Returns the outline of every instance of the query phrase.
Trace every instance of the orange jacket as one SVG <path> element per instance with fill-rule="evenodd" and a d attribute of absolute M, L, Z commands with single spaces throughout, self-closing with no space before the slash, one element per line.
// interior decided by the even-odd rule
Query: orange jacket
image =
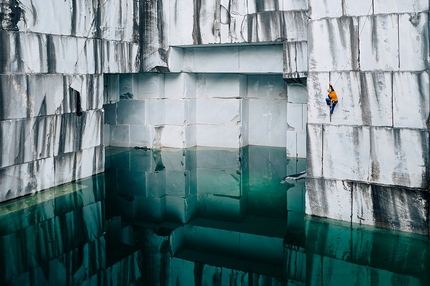
<path fill-rule="evenodd" d="M 338 97 L 335 91 L 331 91 L 328 95 L 329 98 L 334 101 L 338 101 Z"/>

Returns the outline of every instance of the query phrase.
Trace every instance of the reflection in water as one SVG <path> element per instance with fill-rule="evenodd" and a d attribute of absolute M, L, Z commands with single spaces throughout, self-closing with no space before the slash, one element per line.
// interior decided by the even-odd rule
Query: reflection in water
<path fill-rule="evenodd" d="M 0 210 L 0 285 L 290 285 L 429 285 L 429 244 L 426 237 L 306 217 L 304 213 L 304 180 L 289 184 L 280 184 L 281 177 L 305 170 L 305 160 L 287 159 L 284 148 L 247 147 L 239 150 L 186 149 L 166 149 L 162 151 L 116 148 L 107 148 L 106 174 L 47 190 L 38 194 L 2 204 Z"/>

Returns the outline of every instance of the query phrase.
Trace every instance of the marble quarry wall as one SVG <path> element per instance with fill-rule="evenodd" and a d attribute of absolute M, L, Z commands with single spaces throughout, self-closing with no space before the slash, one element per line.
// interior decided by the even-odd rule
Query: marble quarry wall
<path fill-rule="evenodd" d="M 134 31 L 139 19 L 138 7 L 135 2 L 126 1 L 70 0 L 61 1 L 1 0 L 0 5 L 0 150 L 0 201 L 4 201 L 95 174 L 104 171 L 103 118 L 104 73 L 127 73 L 138 72 L 140 68 L 138 37 Z"/>
<path fill-rule="evenodd" d="M 428 0 L 404 1 L 369 0 L 365 1 L 323 1 L 309 0 L 308 51 L 308 124 L 307 169 L 309 177 L 307 181 L 306 214 L 421 233 L 427 235 L 429 231 L 429 194 L 428 190 L 429 152 L 429 69 L 429 23 L 428 19 L 429 5 Z M 328 82 L 332 83 L 339 97 L 339 102 L 330 123 L 328 107 L 324 103 Z"/>
<path fill-rule="evenodd" d="M 306 110 L 307 94 L 305 80 L 307 69 L 307 1 L 189 1 L 171 0 L 145 3 L 141 5 L 142 53 L 141 74 L 106 75 L 105 80 L 108 86 L 105 98 L 105 145 L 131 147 L 135 146 L 153 148 L 169 147 L 184 148 L 195 146 L 238 148 L 248 145 L 286 147 L 289 156 L 306 158 Z"/>

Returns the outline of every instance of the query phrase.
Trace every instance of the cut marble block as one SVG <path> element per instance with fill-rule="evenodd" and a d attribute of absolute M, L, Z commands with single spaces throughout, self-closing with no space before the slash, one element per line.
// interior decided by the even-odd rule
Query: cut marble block
<path fill-rule="evenodd" d="M 306 121 L 302 121 L 304 120 L 306 115 L 303 114 L 304 110 L 304 104 L 300 104 L 288 103 L 287 106 L 287 118 L 288 130 L 293 131 L 300 131 L 305 129 L 306 125 Z"/>
<path fill-rule="evenodd" d="M 11 119 L 18 119 L 27 117 L 28 109 L 27 88 L 27 79 L 26 75 L 22 74 L 23 75 L 1 75 L 0 78 L 0 120 Z"/>
<path fill-rule="evenodd" d="M 394 71 L 399 70 L 399 33 L 394 31 L 398 31 L 399 27 L 399 16 L 395 14 L 390 14 L 388 15 L 379 15 L 368 18 L 366 17 L 360 17 L 358 22 L 360 29 L 360 40 L 359 44 L 360 52 L 360 63 L 361 69 L 365 71 L 372 70 L 379 70 Z"/>
<path fill-rule="evenodd" d="M 55 185 L 59 185 L 63 184 L 67 182 L 70 182 L 76 179 L 75 158 L 76 153 L 67 153 L 54 157 L 54 165 L 55 181 Z"/>
<path fill-rule="evenodd" d="M 196 94 L 196 74 L 180 73 L 165 73 L 164 76 L 164 97 L 168 99 L 192 98 L 195 98 Z"/>
<path fill-rule="evenodd" d="M 232 47 L 213 47 L 191 48 L 185 50 L 184 55 L 184 65 L 183 70 L 186 72 L 197 72 L 201 73 L 208 72 L 215 72 L 219 73 L 226 72 L 237 72 L 239 69 L 239 47 L 234 46 Z"/>
<path fill-rule="evenodd" d="M 27 191 L 32 191 L 31 181 L 31 177 L 28 176 L 30 168 L 28 163 L 23 164 L 15 165 L 8 167 L 0 168 L 0 181 L 2 182 L 0 185 L 0 200 L 5 201 L 13 199 L 21 196 L 28 195 Z"/>
<path fill-rule="evenodd" d="M 285 147 L 286 139 L 287 124 L 285 121 L 287 114 L 287 100 L 255 99 L 249 99 L 249 123 L 248 127 L 249 129 L 249 144 L 254 145 L 281 147 Z"/>
<path fill-rule="evenodd" d="M 307 151 L 306 149 L 307 158 L 306 162 L 307 176 L 313 178 L 323 177 L 323 145 L 324 147 L 323 140 L 323 125 L 315 124 L 308 124 L 307 127 Z"/>
<path fill-rule="evenodd" d="M 184 125 L 186 121 L 185 106 L 185 101 L 182 99 L 164 99 L 164 120 L 163 124 L 178 125 Z"/>
<path fill-rule="evenodd" d="M 427 186 L 426 173 L 426 164 L 429 147 L 428 143 L 429 137 L 428 131 L 424 130 L 383 128 L 376 127 L 371 129 L 371 155 L 370 178 L 371 182 L 417 188 L 424 188 Z"/>
<path fill-rule="evenodd" d="M 146 147 L 151 148 L 153 143 L 154 134 L 154 130 L 155 129 L 150 126 L 142 125 L 130 125 L 129 127 L 130 131 L 129 138 L 130 138 L 129 145 L 131 147 L 139 146 L 140 147 Z"/>
<path fill-rule="evenodd" d="M 163 125 L 161 136 L 161 144 L 163 147 L 180 148 L 184 148 L 185 140 L 185 127 L 183 126 L 173 125 L 169 125 L 165 124 L 167 125 Z"/>
<path fill-rule="evenodd" d="M 196 194 L 186 197 L 166 196 L 166 220 L 182 223 L 186 223 L 192 219 L 197 216 L 198 209 L 197 208 L 197 195 Z"/>
<path fill-rule="evenodd" d="M 232 124 L 219 125 L 201 124 L 197 124 L 195 127 L 196 145 L 199 146 L 215 147 L 228 148 L 239 148 L 242 146 L 241 141 L 241 129 L 240 125 Z"/>
<path fill-rule="evenodd" d="M 247 83 L 247 77 L 243 75 L 237 74 L 204 74 L 198 76 L 198 87 L 196 97 L 199 98 L 237 98 L 242 97 L 246 95 Z"/>
<path fill-rule="evenodd" d="M 338 18 L 342 16 L 343 12 L 343 6 L 342 0 L 330 0 L 324 1 L 312 0 L 308 0 L 308 4 L 311 8 L 309 12 L 311 19 L 314 20 L 322 18 Z M 364 3 L 360 3 L 360 5 L 364 5 Z"/>
<path fill-rule="evenodd" d="M 420 190 L 405 189 L 400 187 L 384 187 L 382 186 L 353 183 L 353 197 L 352 222 L 369 225 L 371 225 L 403 231 L 417 233 L 424 235 L 428 235 L 428 225 L 429 215 L 427 205 L 429 197 L 427 192 Z"/>
<path fill-rule="evenodd" d="M 241 105 L 241 99 L 198 99 L 197 102 L 197 115 L 196 120 L 197 124 L 211 124 L 215 125 L 226 124 L 235 124 L 241 121 L 240 115 Z"/>
<path fill-rule="evenodd" d="M 351 183 L 349 183 L 337 180 L 330 180 L 307 178 L 306 181 L 306 195 L 305 199 L 306 205 L 306 214 L 311 215 L 346 221 L 351 221 L 351 215 L 352 195 L 351 197 L 352 188 Z"/>
<path fill-rule="evenodd" d="M 286 99 L 287 95 L 287 91 L 286 86 L 281 76 L 277 75 L 259 75 L 257 76 L 251 75 L 247 77 L 248 79 L 247 98 L 261 98 L 282 99 Z"/>
<path fill-rule="evenodd" d="M 139 12 L 137 3 L 131 3 L 126 0 L 119 1 L 100 3 L 100 9 L 101 13 L 100 18 L 100 27 L 101 35 L 103 39 L 132 42 L 136 40 L 134 33 L 135 25 L 139 20 Z M 82 9 L 78 10 L 81 11 Z"/>
<path fill-rule="evenodd" d="M 33 149 L 34 151 L 34 142 L 32 134 L 33 133 L 32 126 L 33 121 L 29 119 L 25 119 L 21 120 L 8 120 L 0 121 L 0 148 L 1 152 L 0 161 L 0 168 L 16 164 L 32 161 L 34 158 Z"/>
<path fill-rule="evenodd" d="M 148 99 L 144 101 L 145 107 L 145 113 L 143 119 L 145 124 L 147 125 L 160 126 L 161 129 L 163 127 L 162 126 L 165 122 L 165 100 L 157 99 Z"/>
<path fill-rule="evenodd" d="M 370 128 L 363 126 L 339 126 L 325 125 L 323 131 L 323 174 L 325 178 L 348 180 L 367 181 L 369 177 L 370 155 Z"/>
<path fill-rule="evenodd" d="M 133 99 L 143 99 L 160 98 L 164 98 L 164 75 L 156 73 L 139 73 L 133 75 L 132 87 L 132 91 Z"/>
<path fill-rule="evenodd" d="M 429 114 L 429 80 L 429 72 L 419 72 L 415 73 L 409 72 L 400 72 L 398 73 L 394 73 L 393 78 L 393 121 L 394 127 L 399 127 L 427 129 L 427 122 Z"/>
<path fill-rule="evenodd" d="M 415 14 L 405 14 L 399 15 L 399 33 L 401 37 L 399 44 L 400 70 L 410 71 L 413 70 L 426 70 L 428 60 L 429 48 L 425 43 L 429 43 L 428 12 Z"/>
<path fill-rule="evenodd" d="M 4 57 L 3 56 L 4 62 L 0 69 L 0 73 L 25 73 L 29 74 L 40 73 L 48 73 L 48 56 L 46 48 L 47 44 L 47 36 L 42 34 L 26 33 L 8 32 L 1 30 L 0 35 Z M 37 53 L 37 57 L 33 56 Z"/>
<path fill-rule="evenodd" d="M 115 103 L 113 104 L 107 104 L 103 105 L 104 113 L 104 124 L 107 125 L 117 125 L 117 106 L 119 106 Z"/>
<path fill-rule="evenodd" d="M 344 9 L 345 16 L 365 16 L 369 15 L 369 16 L 373 15 L 373 0 L 350 0 L 348 1 L 344 1 L 343 5 L 345 10 Z M 315 2 L 317 1 L 312 1 Z"/>
<path fill-rule="evenodd" d="M 357 41 L 358 29 L 358 22 L 356 18 L 344 17 L 341 18 L 316 20 L 309 23 L 308 60 L 308 71 L 315 71 L 352 70 L 358 69 L 358 63 L 356 59 L 358 58 L 358 45 Z M 330 39 L 329 45 L 322 39 Z M 363 47 L 363 43 L 360 41 L 361 47 Z M 360 54 L 363 55 L 363 48 Z M 370 50 L 368 54 L 372 54 Z"/>
<path fill-rule="evenodd" d="M 393 100 L 392 91 L 392 74 L 389 72 L 366 72 L 364 73 L 360 73 L 360 96 L 360 101 L 362 117 L 364 125 L 383 126 L 393 126 L 393 115 L 392 104 Z"/>
<path fill-rule="evenodd" d="M 307 11 L 290 11 L 288 12 L 282 12 L 281 21 L 283 20 L 285 24 L 286 34 L 287 37 L 282 40 L 284 40 L 305 43 L 308 39 L 308 16 Z M 307 48 L 301 50 L 304 54 L 298 55 L 298 58 L 305 58 L 307 55 Z M 307 61 L 302 62 L 302 67 L 307 67 Z M 303 44 L 299 44 L 300 46 Z"/>
<path fill-rule="evenodd" d="M 195 40 L 194 36 L 192 32 L 195 26 L 197 29 L 200 25 L 195 25 L 194 14 L 195 9 L 193 5 L 189 5 L 186 1 L 180 0 L 176 0 L 172 1 L 169 1 L 169 7 L 171 11 L 175 11 L 174 13 L 170 13 L 169 24 L 170 45 L 174 46 L 183 45 L 188 45 L 199 44 Z"/>
<path fill-rule="evenodd" d="M 214 47 L 189 48 L 185 50 L 183 71 L 193 73 L 197 72 L 202 73 L 245 73 L 249 72 L 256 73 L 283 73 L 283 67 L 282 61 L 283 53 L 283 47 L 280 43 L 279 45 L 240 46 Z"/>
<path fill-rule="evenodd" d="M 197 126 L 194 124 L 190 125 L 187 125 L 185 128 L 185 144 L 184 148 L 188 148 L 192 147 L 197 146 Z"/>
<path fill-rule="evenodd" d="M 308 71 L 307 67 L 308 63 L 307 52 L 308 48 L 307 47 L 307 41 L 301 42 L 284 42 L 284 55 L 283 60 L 284 58 L 283 77 L 286 78 L 290 78 L 305 77 Z"/>
<path fill-rule="evenodd" d="M 121 124 L 134 125 L 143 125 L 147 122 L 145 120 L 146 112 L 146 103 L 149 101 L 139 100 L 125 99 L 121 99 L 117 104 L 117 122 L 120 126 Z"/>
<path fill-rule="evenodd" d="M 100 63 L 102 63 L 100 68 L 103 73 L 136 73 L 140 71 L 140 66 L 139 45 L 136 43 L 121 42 L 111 41 L 103 41 L 99 40 L 101 41 L 97 41 L 98 50 L 102 51 L 101 52 L 101 58 Z"/>
<path fill-rule="evenodd" d="M 104 146 L 100 146 L 92 147 L 93 148 L 84 149 L 81 151 L 76 153 L 76 179 L 79 179 L 91 176 L 100 173 L 104 171 Z"/>
<path fill-rule="evenodd" d="M 68 88 L 67 97 L 63 101 L 70 100 L 70 107 L 66 106 L 68 104 L 63 102 L 64 107 L 63 108 L 64 112 L 75 112 L 78 98 L 73 90 L 80 92 L 80 99 L 81 109 L 84 110 L 101 109 L 103 105 L 104 79 L 102 75 L 77 75 L 73 76 L 66 77 L 66 83 Z"/>
<path fill-rule="evenodd" d="M 110 129 L 110 142 L 111 146 L 124 147 L 130 147 L 130 126 L 128 125 L 111 125 Z"/>
<path fill-rule="evenodd" d="M 117 102 L 120 100 L 119 83 L 119 75 L 117 74 L 113 74 L 111 75 L 104 75 L 104 85 L 105 85 L 104 89 L 103 100 L 103 104 L 112 104 Z"/>
<path fill-rule="evenodd" d="M 398 13 L 418 12 L 425 11 L 429 11 L 429 2 L 425 0 L 401 1 L 403 0 L 376 0 L 374 4 L 375 8 L 375 14 Z"/>
<path fill-rule="evenodd" d="M 83 149 L 93 147 L 102 144 L 102 132 L 101 134 L 103 123 L 103 110 L 99 109 L 100 110 L 91 110 L 85 113 L 85 121 L 83 125 L 83 130 L 80 131 L 81 135 L 81 143 L 80 148 Z"/>
<path fill-rule="evenodd" d="M 296 156 L 300 158 L 306 158 L 307 156 L 307 151 L 306 134 L 306 130 L 302 130 L 298 132 L 297 133 L 297 147 L 296 151 L 297 155 Z"/>
<path fill-rule="evenodd" d="M 307 87 L 301 84 L 288 84 L 287 87 L 287 99 L 289 103 L 298 103 L 307 104 Z"/>
<path fill-rule="evenodd" d="M 277 44 L 273 45 L 268 45 L 246 46 L 238 46 L 239 52 L 239 72 L 269 73 L 277 73 L 282 74 L 283 70 L 283 64 L 282 60 L 283 56 L 283 44 Z"/>
<path fill-rule="evenodd" d="M 307 110 L 307 123 L 327 123 L 330 121 L 329 116 L 329 108 L 326 103 L 325 98 L 327 98 L 327 92 L 328 84 L 330 81 L 330 73 L 322 73 L 310 72 L 308 76 L 308 81 L 313 83 L 307 86 L 308 91 Z M 336 108 L 339 109 L 338 105 Z M 335 88 L 336 91 L 337 84 Z"/>

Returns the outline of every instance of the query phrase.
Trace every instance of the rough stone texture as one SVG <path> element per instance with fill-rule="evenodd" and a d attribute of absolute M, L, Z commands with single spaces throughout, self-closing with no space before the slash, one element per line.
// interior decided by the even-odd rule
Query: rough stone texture
<path fill-rule="evenodd" d="M 102 172 L 104 168 L 103 125 L 104 120 L 103 101 L 117 99 L 105 87 L 102 72 L 120 73 L 132 73 L 140 70 L 138 35 L 139 12 L 137 2 L 129 3 L 129 1 L 107 2 L 84 0 L 77 1 L 67 0 L 60 3 L 53 1 L 40 2 L 29 0 L 17 1 L 11 0 L 2 2 L 0 13 L 1 24 L 0 39 L 2 50 L 0 57 L 0 169 L 1 176 L 0 195 L 2 201 L 11 199 Z M 111 86 L 115 83 L 111 81 L 107 84 Z"/>
<path fill-rule="evenodd" d="M 309 31 L 308 48 L 309 52 L 308 91 L 308 172 L 309 178 L 306 211 L 309 214 L 414 232 L 427 235 L 429 231 L 428 196 L 428 169 L 429 136 L 428 127 L 429 105 L 429 83 L 428 64 L 429 54 L 428 1 L 422 0 L 405 2 L 399 1 L 310 1 L 309 2 Z M 339 100 L 331 119 L 329 116 L 329 108 L 325 103 L 329 81 L 333 84 Z M 336 208 L 335 202 L 323 200 L 333 194 L 341 201 L 345 187 L 353 196 Z M 319 187 L 324 194 L 315 194 Z M 338 215 L 343 211 L 350 215 Z"/>

